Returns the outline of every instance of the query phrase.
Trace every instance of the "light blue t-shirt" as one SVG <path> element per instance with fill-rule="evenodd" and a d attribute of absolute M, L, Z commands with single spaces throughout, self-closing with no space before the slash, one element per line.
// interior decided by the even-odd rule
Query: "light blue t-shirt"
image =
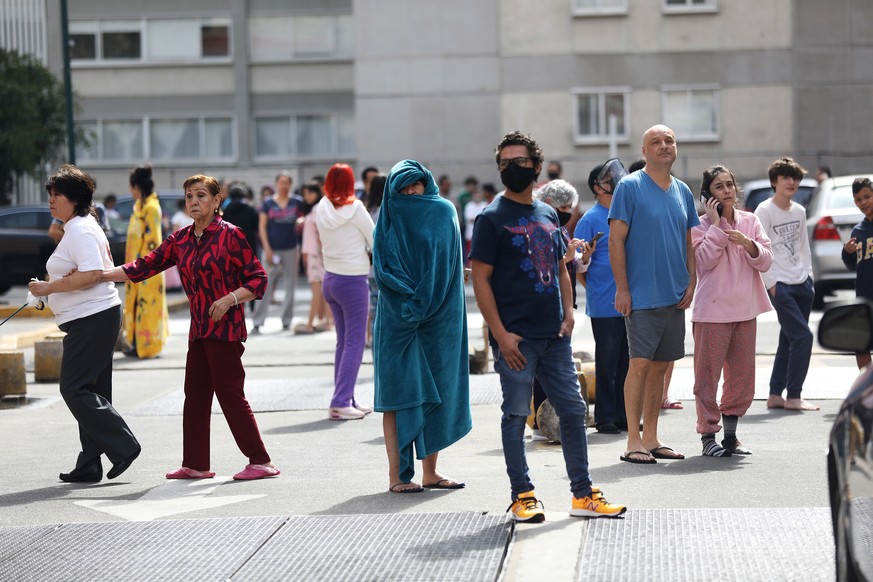
<path fill-rule="evenodd" d="M 688 230 L 700 224 L 691 192 L 686 183 L 674 178 L 666 191 L 661 189 L 644 171 L 640 170 L 625 177 L 617 185 L 608 216 L 610 220 L 616 219 L 624 221 L 629 227 L 626 243 L 626 268 L 633 309 L 650 309 L 678 304 L 690 281 L 686 263 L 687 255 L 686 238 Z"/>
<path fill-rule="evenodd" d="M 573 238 L 589 241 L 599 232 L 603 232 L 604 236 L 600 238 L 591 257 L 586 276 L 586 314 L 591 318 L 622 317 L 620 313 L 614 308 L 616 287 L 609 259 L 608 248 L 609 229 L 608 218 L 608 208 L 596 203 L 595 206 L 586 212 L 577 224 Z"/>

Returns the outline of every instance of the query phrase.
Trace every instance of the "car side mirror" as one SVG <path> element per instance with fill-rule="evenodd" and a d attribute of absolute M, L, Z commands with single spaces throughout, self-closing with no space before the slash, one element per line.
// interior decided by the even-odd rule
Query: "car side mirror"
<path fill-rule="evenodd" d="M 873 303 L 863 298 L 858 298 L 852 301 L 837 304 L 827 310 L 823 315 L 820 321 L 818 331 L 818 340 L 820 345 L 828 349 L 843 351 L 858 352 L 870 351 L 873 340 Z"/>

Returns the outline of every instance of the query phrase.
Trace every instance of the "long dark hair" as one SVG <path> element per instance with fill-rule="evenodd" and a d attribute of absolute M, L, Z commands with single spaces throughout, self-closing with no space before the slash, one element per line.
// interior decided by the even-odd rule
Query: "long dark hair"
<path fill-rule="evenodd" d="M 372 179 L 370 185 L 369 190 L 366 194 L 366 207 L 369 212 L 381 206 L 387 177 L 383 174 L 379 174 Z"/>
<path fill-rule="evenodd" d="M 132 171 L 131 169 L 129 180 L 130 186 L 137 186 L 142 196 L 144 198 L 154 192 L 154 182 L 152 176 L 152 167 L 149 165 L 136 167 Z"/>
<path fill-rule="evenodd" d="M 323 196 L 323 192 L 319 183 L 315 181 L 309 181 L 301 187 L 301 195 L 304 199 L 304 201 L 301 208 L 304 215 L 308 215 L 316 204 L 320 201 Z M 304 192 L 308 190 L 315 193 L 317 196 L 316 202 L 311 205 L 306 202 Z"/>

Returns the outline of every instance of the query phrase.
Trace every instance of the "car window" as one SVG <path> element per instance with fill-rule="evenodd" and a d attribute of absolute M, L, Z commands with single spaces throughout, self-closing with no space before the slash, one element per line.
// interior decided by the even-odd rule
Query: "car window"
<path fill-rule="evenodd" d="M 36 230 L 47 230 L 51 222 L 51 217 L 49 211 L 22 211 L 4 215 L 0 215 L 0 228 Z"/>
<path fill-rule="evenodd" d="M 745 201 L 745 209 L 749 211 L 753 212 L 760 203 L 774 195 L 773 187 L 769 187 L 755 189 L 744 193 Z M 815 189 L 809 186 L 800 186 L 793 200 L 804 207 L 808 207 Z"/>
<path fill-rule="evenodd" d="M 837 187 L 831 190 L 827 201 L 827 207 L 830 209 L 855 209 L 856 207 L 851 187 L 850 185 Z"/>

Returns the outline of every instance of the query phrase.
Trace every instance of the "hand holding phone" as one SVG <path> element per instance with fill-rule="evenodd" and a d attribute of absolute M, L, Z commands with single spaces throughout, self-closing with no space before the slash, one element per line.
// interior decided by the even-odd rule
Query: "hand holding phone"
<path fill-rule="evenodd" d="M 590 246 L 597 242 L 600 238 L 604 236 L 604 232 L 600 231 L 595 234 L 589 242 Z"/>
<path fill-rule="evenodd" d="M 712 197 L 711 193 L 707 190 L 701 191 L 701 199 L 704 204 L 705 208 L 706 204 Z M 724 209 L 723 205 L 719 203 L 716 209 L 719 216 L 722 216 Z"/>

